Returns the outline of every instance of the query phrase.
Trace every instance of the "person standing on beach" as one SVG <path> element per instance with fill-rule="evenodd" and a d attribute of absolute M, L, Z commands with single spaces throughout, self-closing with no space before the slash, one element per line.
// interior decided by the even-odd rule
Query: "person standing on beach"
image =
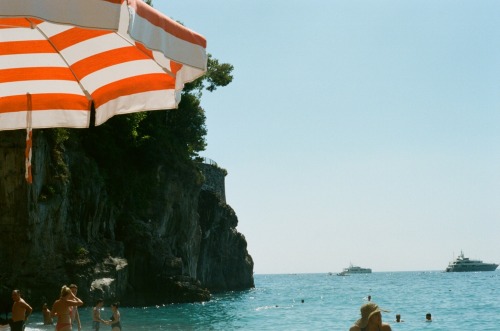
<path fill-rule="evenodd" d="M 21 298 L 20 290 L 12 290 L 12 298 L 14 302 L 12 308 L 12 316 L 11 331 L 23 331 L 28 318 L 32 312 L 32 308 L 25 300 Z"/>
<path fill-rule="evenodd" d="M 104 301 L 101 299 L 100 299 L 96 301 L 96 304 L 94 308 L 93 309 L 93 322 L 92 329 L 97 331 L 100 330 L 100 322 L 105 323 L 105 321 L 101 319 L 100 315 L 100 311 L 103 305 Z"/>
<path fill-rule="evenodd" d="M 360 310 L 361 314 L 361 318 L 356 321 L 349 331 L 392 331 L 391 326 L 388 324 L 382 322 L 382 317 L 381 312 L 389 312 L 378 307 L 378 305 L 372 302 L 370 302 L 361 306 Z"/>
<path fill-rule="evenodd" d="M 76 321 L 78 327 L 78 331 L 81 331 L 81 324 L 79 315 L 78 308 L 77 306 L 73 306 L 72 308 L 71 306 L 71 320 L 73 325 L 75 322 Z M 74 295 L 76 297 L 78 289 L 77 285 L 75 284 L 71 284 L 69 287 Z"/>
<path fill-rule="evenodd" d="M 60 293 L 60 298 L 54 302 L 51 313 L 51 316 L 57 316 L 57 323 L 55 327 L 55 331 L 72 331 L 72 323 L 70 315 L 71 307 L 84 305 L 82 301 L 74 295 L 70 288 L 66 286 L 63 286 Z"/>

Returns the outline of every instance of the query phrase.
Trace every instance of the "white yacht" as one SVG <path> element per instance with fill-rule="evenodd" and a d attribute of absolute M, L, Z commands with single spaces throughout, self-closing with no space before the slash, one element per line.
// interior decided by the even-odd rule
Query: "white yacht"
<path fill-rule="evenodd" d="M 372 273 L 372 269 L 368 268 L 364 268 L 350 264 L 351 265 L 347 268 L 344 268 L 342 272 L 341 272 L 336 275 L 342 276 L 346 276 L 354 274 L 361 274 Z"/>
<path fill-rule="evenodd" d="M 475 260 L 464 257 L 463 251 L 455 260 L 451 261 L 445 270 L 447 272 L 465 272 L 488 271 L 495 271 L 499 264 L 491 263 L 485 263 L 480 260 Z"/>

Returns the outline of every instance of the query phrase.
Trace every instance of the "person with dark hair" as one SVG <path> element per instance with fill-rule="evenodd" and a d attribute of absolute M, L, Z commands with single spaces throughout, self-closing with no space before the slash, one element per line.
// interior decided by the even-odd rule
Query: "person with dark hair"
<path fill-rule="evenodd" d="M 49 311 L 47 303 L 44 303 L 42 307 L 42 312 L 44 320 L 44 325 L 52 325 L 53 323 L 53 318 L 52 320 L 50 309 Z"/>
<path fill-rule="evenodd" d="M 98 299 L 94 308 L 93 309 L 93 320 L 92 329 L 97 331 L 100 330 L 100 323 L 106 323 L 101 319 L 100 315 L 100 311 L 102 307 L 104 302 L 103 299 Z"/>
<path fill-rule="evenodd" d="M 113 313 L 113 314 L 110 319 L 111 320 L 105 321 L 106 324 L 111 325 L 112 329 L 112 331 L 121 331 L 120 313 L 118 309 L 119 307 L 119 302 L 116 302 L 111 305 L 111 309 Z"/>
<path fill-rule="evenodd" d="M 432 322 L 432 318 L 431 313 L 427 313 L 426 316 L 426 321 L 428 322 Z"/>
<path fill-rule="evenodd" d="M 361 306 L 360 310 L 361 314 L 361 318 L 357 320 L 354 324 L 350 329 L 350 331 L 390 331 L 392 330 L 390 325 L 382 322 L 382 317 L 381 312 L 389 312 L 378 307 L 378 305 L 372 302 L 369 302 Z"/>
<path fill-rule="evenodd" d="M 72 326 L 76 322 L 78 327 L 78 331 L 81 331 L 81 323 L 77 306 L 73 306 L 72 308 L 71 306 L 70 317 L 71 315 Z M 70 284 L 69 287 L 74 295 L 76 297 L 78 289 L 78 286 L 75 284 Z"/>
<path fill-rule="evenodd" d="M 25 325 L 29 316 L 30 316 L 32 312 L 32 308 L 25 300 L 21 298 L 21 294 L 19 290 L 12 290 L 12 298 L 14 302 L 12 308 L 12 316 L 11 331 L 23 331 Z"/>

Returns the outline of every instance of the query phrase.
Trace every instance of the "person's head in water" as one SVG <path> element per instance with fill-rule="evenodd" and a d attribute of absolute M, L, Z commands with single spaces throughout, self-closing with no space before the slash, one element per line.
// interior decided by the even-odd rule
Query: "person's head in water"
<path fill-rule="evenodd" d="M 426 316 L 426 321 L 432 321 L 432 318 L 431 313 L 427 313 Z"/>
<path fill-rule="evenodd" d="M 396 314 L 396 322 L 399 322 L 397 323 L 401 322 L 401 315 L 400 314 Z"/>

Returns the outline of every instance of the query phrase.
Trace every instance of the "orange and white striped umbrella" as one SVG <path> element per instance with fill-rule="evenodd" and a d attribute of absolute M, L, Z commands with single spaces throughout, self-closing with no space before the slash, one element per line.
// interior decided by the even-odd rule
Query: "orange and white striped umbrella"
<path fill-rule="evenodd" d="M 31 128 L 69 127 L 76 128 L 90 127 L 91 109 L 95 109 L 95 125 L 100 125 L 114 115 L 143 111 L 176 108 L 180 100 L 180 95 L 184 84 L 205 74 L 207 65 L 206 40 L 202 36 L 184 27 L 140 0 L 0 0 L 0 130 L 28 129 L 27 137 L 31 137 Z"/>
<path fill-rule="evenodd" d="M 206 69 L 206 41 L 202 36 L 186 28 L 139 0 L 0 0 L 0 130 L 26 128 L 27 111 L 32 112 L 30 125 L 34 128 L 61 127 L 89 127 L 91 102 L 95 103 L 96 125 L 101 124 L 114 115 L 139 111 L 175 108 L 179 101 L 180 93 L 185 83 L 203 75 Z M 28 93 L 32 96 L 32 109 L 28 109 Z"/>

